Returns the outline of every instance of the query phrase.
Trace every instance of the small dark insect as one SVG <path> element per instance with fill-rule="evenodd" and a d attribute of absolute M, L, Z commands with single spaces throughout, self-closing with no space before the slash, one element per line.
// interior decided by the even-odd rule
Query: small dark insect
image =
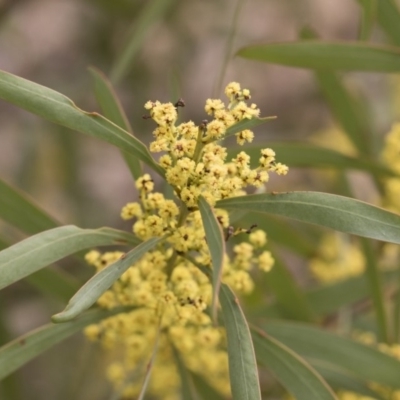
<path fill-rule="evenodd" d="M 177 108 L 180 107 L 185 107 L 185 103 L 183 99 L 181 98 L 173 105 Z"/>

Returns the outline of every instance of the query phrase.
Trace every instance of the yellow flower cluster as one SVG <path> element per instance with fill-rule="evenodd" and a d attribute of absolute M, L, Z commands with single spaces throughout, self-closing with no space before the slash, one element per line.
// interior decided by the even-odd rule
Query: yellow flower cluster
<path fill-rule="evenodd" d="M 350 236 L 339 233 L 329 233 L 324 235 L 318 247 L 318 256 L 309 260 L 309 268 L 314 277 L 321 283 L 329 284 L 348 279 L 363 274 L 365 267 L 365 259 L 363 254 L 359 247 L 354 243 L 350 241 Z"/>
<path fill-rule="evenodd" d="M 150 111 L 150 116 L 158 125 L 153 134 L 155 139 L 150 145 L 150 152 L 168 152 L 161 156 L 159 162 L 165 170 L 168 183 L 172 185 L 178 197 L 190 208 L 196 207 L 199 196 L 203 195 L 212 206 L 220 199 L 244 194 L 243 189 L 250 185 L 257 187 L 262 186 L 269 178 L 268 172 L 273 171 L 281 175 L 285 175 L 289 169 L 285 165 L 275 162 L 275 153 L 270 149 L 262 149 L 258 167 L 252 170 L 249 165 L 250 157 L 244 152 L 240 152 L 232 161 L 226 162 L 227 154 L 226 148 L 215 143 L 216 140 L 221 139 L 231 126 L 243 120 L 258 117 L 259 109 L 252 103 L 249 107 L 245 101 L 251 97 L 248 90 L 241 90 L 238 83 L 232 83 L 227 86 L 225 92 L 231 102 L 227 106 L 220 100 L 210 99 L 206 101 L 205 111 L 214 118 L 209 122 L 204 120 L 198 127 L 191 121 L 176 125 L 178 115 L 177 110 L 171 103 L 148 102 L 144 107 Z M 247 129 L 236 134 L 237 141 L 240 145 L 253 140 L 254 133 Z"/>
<path fill-rule="evenodd" d="M 253 170 L 249 167 L 250 157 L 242 151 L 230 162 L 225 162 L 227 152 L 225 148 L 215 143 L 231 125 L 244 119 L 258 116 L 259 112 L 255 105 L 247 106 L 245 102 L 250 96 L 249 90 L 240 90 L 238 83 L 232 83 L 225 89 L 230 102 L 227 108 L 220 100 L 207 100 L 205 109 L 214 119 L 197 127 L 191 121 L 177 126 L 177 107 L 170 103 L 148 102 L 145 106 L 158 126 L 154 132 L 156 140 L 150 144 L 150 150 L 167 152 L 160 159 L 160 165 L 166 170 L 166 179 L 173 187 L 179 203 L 165 198 L 162 193 L 154 192 L 154 183 L 149 174 L 144 175 L 136 181 L 140 201 L 126 204 L 120 213 L 124 220 L 134 220 L 133 231 L 138 238 L 144 241 L 154 237 L 165 237 L 164 241 L 128 269 L 98 300 L 98 306 L 109 309 L 119 306 L 132 306 L 133 310 L 107 319 L 98 324 L 87 327 L 86 334 L 91 339 L 100 341 L 106 349 L 121 349 L 123 360 L 113 364 L 108 368 L 108 377 L 127 399 L 137 397 L 141 387 L 132 377 L 143 377 L 156 342 L 158 349 L 153 368 L 149 389 L 152 395 L 167 400 L 179 399 L 180 382 L 176 364 L 176 353 L 190 371 L 200 376 L 224 395 L 228 396 L 230 391 L 225 332 L 222 328 L 214 326 L 208 314 L 212 293 L 211 281 L 197 266 L 212 267 L 201 216 L 196 204 L 201 194 L 212 206 L 220 199 L 246 193 L 242 190 L 249 185 L 258 186 L 267 182 L 269 170 L 286 175 L 288 167 L 275 162 L 275 153 L 270 149 L 262 149 L 259 167 Z M 214 209 L 215 214 L 227 239 L 245 232 L 249 240 L 234 245 L 230 255 L 225 253 L 221 279 L 238 293 L 250 293 L 255 285 L 249 272 L 254 264 L 262 270 L 269 271 L 274 262 L 271 252 L 264 250 L 267 240 L 266 234 L 260 230 L 235 228 L 231 225 L 226 210 Z M 85 259 L 99 271 L 121 258 L 122 252 L 100 253 L 93 249 Z M 237 142 L 251 141 L 254 134 L 248 130 L 237 133 Z"/>

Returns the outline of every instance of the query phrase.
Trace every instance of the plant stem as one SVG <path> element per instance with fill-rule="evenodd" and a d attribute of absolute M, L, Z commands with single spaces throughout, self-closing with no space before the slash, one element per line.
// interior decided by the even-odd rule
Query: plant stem
<path fill-rule="evenodd" d="M 397 276 L 398 284 L 397 291 L 394 297 L 393 318 L 393 338 L 394 342 L 399 343 L 400 343 L 400 267 L 398 267 Z"/>
<path fill-rule="evenodd" d="M 183 204 L 181 210 L 176 228 L 176 229 L 182 226 L 185 222 L 189 214 L 189 210 L 187 209 L 186 205 Z M 177 259 L 178 255 L 176 251 L 175 250 L 173 254 L 171 257 L 168 261 L 166 268 L 166 272 L 168 276 L 170 276 L 172 272 L 174 266 Z"/>
<path fill-rule="evenodd" d="M 201 155 L 204 145 L 202 141 L 203 135 L 203 130 L 200 125 L 200 127 L 198 129 L 198 133 L 197 138 L 196 145 L 193 157 L 193 159 L 197 165 L 200 160 L 201 156 Z"/>

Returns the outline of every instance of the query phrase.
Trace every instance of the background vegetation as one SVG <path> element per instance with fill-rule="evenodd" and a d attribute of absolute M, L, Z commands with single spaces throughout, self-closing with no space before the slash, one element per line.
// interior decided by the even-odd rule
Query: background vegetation
<path fill-rule="evenodd" d="M 385 206 L 385 179 L 393 174 L 381 157 L 385 136 L 400 114 L 400 84 L 396 75 L 400 70 L 400 6 L 391 0 L 363 1 L 171 1 L 19 1 L 0 2 L 0 68 L 63 93 L 84 110 L 100 110 L 95 98 L 93 73 L 86 68 L 95 66 L 111 79 L 136 136 L 146 144 L 151 140 L 151 129 L 142 116 L 145 112 L 142 106 L 147 100 L 174 101 L 181 97 L 185 100 L 184 119 L 202 121 L 204 99 L 219 96 L 226 83 L 234 79 L 252 90 L 253 98 L 265 115 L 277 115 L 278 119 L 256 129 L 258 145 L 275 149 L 279 161 L 289 164 L 290 172 L 286 179 L 272 180 L 267 188 L 274 191 L 310 190 L 341 194 Z M 382 244 L 363 241 L 355 243 L 367 257 L 367 273 L 335 282 L 322 283 L 309 271 L 309 264 L 324 253 L 318 242 L 327 231 L 307 225 L 273 217 L 257 218 L 257 222 L 268 234 L 277 262 L 253 295 L 243 299 L 246 316 L 311 362 L 334 388 L 371 393 L 367 382 L 374 380 L 390 386 L 400 374 L 397 364 L 389 364 L 377 375 L 373 357 L 362 362 L 363 349 L 351 345 L 343 350 L 345 344 L 293 325 L 289 321 L 307 322 L 333 333 L 352 337 L 355 330 L 373 332 L 380 342 L 392 344 L 399 342 L 399 319 L 398 271 L 377 268 L 385 253 Z M 0 166 L 0 245 L 5 248 L 31 234 L 62 224 L 74 224 L 86 228 L 106 226 L 129 230 L 131 225 L 120 221 L 119 209 L 137 196 L 130 173 L 117 149 L 99 140 L 73 132 L 2 102 L 0 108 L 1 127 Z M 108 361 L 96 346 L 76 335 L 30 361 L 0 385 L 5 399 L 109 399 L 111 390 L 102 373 Z M 56 269 L 71 285 L 56 286 L 58 281 L 47 282 L 38 274 L 0 291 L 0 339 L 2 344 L 48 322 L 51 315 L 61 310 L 77 286 L 91 277 L 92 271 L 78 259 L 64 259 Z M 283 398 L 286 394 L 267 371 L 262 370 L 261 379 L 266 398 Z M 255 44 L 300 40 L 318 39 L 325 41 L 322 46 L 298 47 L 246 47 Z M 26 206 L 10 186 L 25 192 L 45 213 L 32 209 L 25 214 L 20 211 Z M 300 338 L 315 338 L 314 353 Z M 379 43 L 386 46 L 383 52 L 362 43 Z M 267 323 L 272 317 L 287 321 L 282 329 L 278 323 Z M 331 47 L 356 40 L 354 47 Z M 341 243 L 353 243 L 354 239 L 341 236 Z M 351 268 L 355 260 L 351 257 L 345 267 Z M 332 356 L 325 346 L 333 342 Z M 392 264 L 399 265 L 396 254 Z M 348 359 L 359 362 L 346 365 Z M 245 224 L 255 218 L 247 216 Z"/>

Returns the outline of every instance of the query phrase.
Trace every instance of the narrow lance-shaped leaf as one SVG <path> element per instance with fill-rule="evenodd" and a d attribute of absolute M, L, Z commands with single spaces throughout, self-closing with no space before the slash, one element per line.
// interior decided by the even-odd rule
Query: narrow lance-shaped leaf
<path fill-rule="evenodd" d="M 132 129 L 119 100 L 111 84 L 104 74 L 95 68 L 91 67 L 89 70 L 94 80 L 94 86 L 96 98 L 100 106 L 105 117 L 126 131 L 133 135 Z M 133 177 L 136 179 L 143 175 L 142 168 L 139 160 L 135 157 L 123 151 L 122 150 L 122 155 L 130 170 Z"/>
<path fill-rule="evenodd" d="M 186 367 L 177 349 L 174 347 L 171 349 L 173 350 L 174 358 L 179 373 L 181 384 L 181 394 L 182 399 L 189 400 L 199 400 L 199 397 L 196 391 L 192 376 L 189 371 Z"/>
<path fill-rule="evenodd" d="M 83 285 L 80 289 L 71 299 L 65 309 L 65 310 L 53 316 L 52 319 L 55 322 L 64 322 L 74 318 L 94 304 L 99 297 L 129 268 L 149 251 L 152 249 L 165 238 L 152 238 L 145 242 L 143 242 L 126 254 L 121 257 L 118 261 L 108 266 L 99 272 Z"/>
<path fill-rule="evenodd" d="M 164 175 L 164 170 L 156 163 L 145 145 L 127 132 L 99 114 L 94 112 L 86 112 L 80 109 L 67 97 L 53 90 L 0 70 L 0 98 L 46 119 L 79 132 L 85 133 L 103 140 L 116 146 L 141 160 L 156 172 L 162 176 Z"/>
<path fill-rule="evenodd" d="M 368 383 L 355 376 L 351 372 L 345 371 L 331 364 L 324 362 L 312 360 L 309 360 L 309 363 L 321 376 L 334 390 L 345 390 L 353 392 L 364 395 L 377 400 L 386 400 L 381 396 L 369 388 Z"/>
<path fill-rule="evenodd" d="M 312 326 L 304 324 L 287 322 L 274 322 L 270 321 L 264 328 L 266 332 L 290 348 L 294 351 L 307 359 L 324 362 L 327 362 L 353 374 L 367 381 L 372 381 L 377 383 L 395 388 L 400 388 L 400 361 L 395 358 L 380 351 L 375 348 Z"/>
<path fill-rule="evenodd" d="M 10 246 L 10 245 L 7 240 L 0 236 L 0 251 L 4 249 L 5 249 Z"/>
<path fill-rule="evenodd" d="M 24 335 L 1 347 L 0 350 L 0 380 L 6 377 L 18 369 L 37 356 L 41 354 L 56 344 L 62 341 L 80 331 L 86 326 L 98 322 L 103 319 L 107 318 L 120 312 L 128 310 L 125 308 L 123 309 L 116 309 L 109 311 L 98 310 L 90 312 L 78 319 L 65 324 L 47 324 Z"/>
<path fill-rule="evenodd" d="M 395 1 L 391 0 L 377 0 L 377 16 L 378 22 L 380 26 L 392 40 L 397 46 L 400 46 L 400 11 L 398 6 Z M 364 1 L 359 1 L 364 6 Z"/>
<path fill-rule="evenodd" d="M 218 201 L 216 206 L 227 210 L 237 209 L 278 215 L 356 235 L 389 242 L 400 243 L 400 216 L 358 200 L 331 194 L 316 192 L 288 192 L 277 194 L 258 194 L 231 198 Z"/>
<path fill-rule="evenodd" d="M 268 146 L 276 152 L 277 160 L 291 167 L 301 167 L 347 169 L 364 171 L 383 176 L 397 176 L 396 173 L 386 166 L 376 161 L 368 159 L 364 157 L 354 157 L 343 154 L 337 151 L 312 144 L 296 142 L 269 142 Z M 260 155 L 260 146 L 247 146 L 245 150 L 251 158 L 250 164 L 253 168 L 258 166 Z M 228 149 L 228 159 L 235 157 L 240 151 L 244 151 L 242 147 L 234 147 Z"/>
<path fill-rule="evenodd" d="M 308 400 L 312 399 L 325 400 L 338 400 L 331 389 L 316 371 L 299 356 L 283 344 L 261 331 L 254 328 L 252 334 L 257 357 L 258 361 L 268 367 L 280 383 L 298 400 Z"/>
<path fill-rule="evenodd" d="M 366 116 L 362 114 L 360 105 L 354 96 L 351 95 L 337 74 L 333 72 L 316 70 L 315 76 L 324 97 L 333 115 L 343 129 L 345 133 L 361 154 L 371 154 L 371 143 L 369 143 L 370 132 L 369 128 L 366 124 Z M 363 162 L 367 164 L 368 160 Z"/>
<path fill-rule="evenodd" d="M 220 291 L 220 299 L 227 338 L 230 381 L 233 400 L 261 400 L 261 396 L 254 350 L 249 328 L 247 322 L 239 304 L 238 300 L 229 287 L 223 284 Z"/>
<path fill-rule="evenodd" d="M 41 269 L 30 275 L 25 278 L 26 282 L 41 293 L 52 297 L 59 300 L 63 303 L 67 302 L 74 293 L 79 289 L 80 285 L 79 281 L 74 276 L 59 268 L 51 268 Z"/>
<path fill-rule="evenodd" d="M 271 117 L 255 118 L 247 119 L 247 118 L 237 123 L 236 123 L 228 128 L 223 136 L 224 138 L 229 137 L 235 135 L 235 134 L 247 129 L 252 129 L 270 120 L 276 119 L 278 117 L 274 116 L 269 116 Z"/>
<path fill-rule="evenodd" d="M 129 36 L 129 39 L 125 47 L 120 56 L 116 59 L 111 72 L 111 80 L 115 83 L 119 82 L 129 71 L 131 69 L 134 58 L 141 47 L 150 28 L 154 26 L 157 20 L 161 18 L 164 13 L 168 11 L 169 7 L 175 3 L 171 0 L 152 0 L 147 2 L 146 2 L 138 18 L 133 22 L 133 29 Z"/>
<path fill-rule="evenodd" d="M 389 335 L 388 322 L 385 307 L 385 299 L 382 287 L 381 276 L 379 269 L 377 257 L 377 252 L 372 243 L 365 238 L 361 238 L 360 240 L 365 259 L 366 268 L 365 275 L 369 284 L 369 290 L 373 303 L 376 320 L 376 324 L 378 329 L 378 334 L 377 336 L 379 341 L 389 343 Z"/>
<path fill-rule="evenodd" d="M 225 254 L 225 243 L 222 230 L 220 224 L 215 216 L 211 207 L 203 197 L 200 197 L 199 202 L 199 208 L 201 215 L 206 236 L 207 245 L 208 245 L 211 256 L 212 266 L 212 283 L 213 287 L 212 306 L 212 315 L 215 322 L 218 302 L 218 298 L 221 282 L 222 271 L 224 254 Z"/>
<path fill-rule="evenodd" d="M 203 379 L 197 375 L 191 372 L 191 376 L 193 380 L 193 382 L 197 391 L 200 396 L 201 400 L 225 400 L 225 397 L 212 387 Z"/>
<path fill-rule="evenodd" d="M 357 277 L 348 279 L 340 282 L 328 285 L 324 285 L 313 288 L 306 292 L 306 296 L 310 305 L 316 314 L 321 315 L 326 315 L 331 314 L 337 311 L 342 307 L 351 305 L 369 296 L 369 292 L 368 283 L 366 277 L 363 275 Z"/>
<path fill-rule="evenodd" d="M 239 220 L 236 224 L 239 226 L 249 226 L 256 224 L 258 228 L 264 230 L 267 234 L 269 240 L 285 247 L 305 257 L 309 257 L 315 254 L 315 241 L 300 228 L 290 223 L 292 221 L 284 221 L 280 218 L 275 217 L 267 214 L 259 215 L 261 214 L 247 212 L 245 218 Z M 235 216 L 236 212 L 231 213 Z M 231 217 L 230 220 L 232 222 Z"/>
<path fill-rule="evenodd" d="M 394 340 L 400 341 L 400 290 L 398 289 L 393 300 L 393 309 L 392 314 L 393 336 Z M 400 272 L 398 269 L 396 275 L 397 281 L 400 281 Z"/>
<path fill-rule="evenodd" d="M 271 43 L 259 45 L 248 46 L 238 51 L 237 55 L 245 58 L 298 68 L 335 70 L 352 71 L 379 72 L 384 73 L 400 71 L 400 50 L 395 47 L 359 42 L 332 42 L 312 40 L 300 41 L 277 43 Z"/>
<path fill-rule="evenodd" d="M 274 255 L 275 261 L 273 268 L 268 273 L 263 280 L 268 289 L 276 296 L 278 306 L 283 311 L 285 316 L 291 319 L 310 322 L 314 320 L 314 315 L 305 295 L 288 269 L 275 253 Z"/>
<path fill-rule="evenodd" d="M 48 268 L 37 271 L 26 277 L 26 282 L 42 293 L 49 295 L 64 302 L 68 300 L 79 287 L 78 282 L 72 275 L 61 269 L 52 268 Z M 0 237 L 0 251 L 9 247 L 10 243 L 6 240 Z"/>
<path fill-rule="evenodd" d="M 109 228 L 91 229 L 83 229 L 70 225 L 49 230 L 30 237 L 0 252 L 0 289 L 5 287 L 61 259 L 84 249 L 96 246 L 100 246 L 120 244 L 137 243 L 138 239 L 131 234 Z"/>
<path fill-rule="evenodd" d="M 332 284 L 315 287 L 305 292 L 305 296 L 312 310 L 316 315 L 325 316 L 333 313 L 337 311 L 342 307 L 351 305 L 359 301 L 368 297 L 370 293 L 368 282 L 365 276 L 363 275 L 358 277 L 352 278 Z M 271 313 L 278 313 L 278 305 L 275 303 L 263 308 L 260 307 L 260 316 L 264 316 Z M 388 271 L 383 273 L 384 283 L 386 284 L 391 282 L 397 278 L 396 271 Z"/>
<path fill-rule="evenodd" d="M 315 76 L 324 97 L 332 113 L 344 131 L 359 153 L 364 154 L 371 153 L 371 145 L 369 136 L 370 132 L 369 130 L 368 119 L 362 111 L 358 100 L 348 90 L 338 75 L 334 71 L 320 70 L 315 70 Z M 317 33 L 310 28 L 307 27 L 302 29 L 300 35 L 302 39 L 314 39 L 318 38 Z"/>
<path fill-rule="evenodd" d="M 367 280 L 365 275 L 353 278 L 333 284 L 320 286 L 312 289 L 306 292 L 306 296 L 311 307 L 317 315 L 326 315 L 336 311 L 343 306 L 347 306 L 368 297 L 370 293 Z M 383 273 L 384 284 L 391 282 L 396 278 L 396 271 L 387 271 Z"/>
<path fill-rule="evenodd" d="M 29 197 L 0 179 L 0 218 L 9 223 L 23 232 L 29 234 L 34 234 L 46 230 L 57 227 L 59 223 L 36 205 Z"/>
<path fill-rule="evenodd" d="M 362 5 L 361 18 L 360 22 L 359 37 L 360 40 L 368 40 L 371 34 L 376 20 L 377 12 L 377 4 L 380 0 L 358 0 Z"/>

